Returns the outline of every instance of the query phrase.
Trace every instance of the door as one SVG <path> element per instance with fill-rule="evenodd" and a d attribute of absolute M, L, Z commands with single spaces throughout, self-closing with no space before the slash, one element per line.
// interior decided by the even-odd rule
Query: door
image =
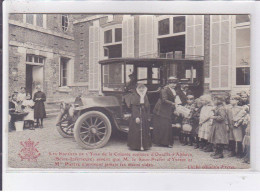
<path fill-rule="evenodd" d="M 29 92 L 32 97 L 32 88 L 33 82 L 32 69 L 32 65 L 26 65 L 26 91 L 28 94 Z"/>
<path fill-rule="evenodd" d="M 41 85 L 41 86 L 43 90 L 43 66 L 32 66 L 32 95 L 33 93 L 33 96 L 36 91 L 36 87 L 37 85 Z"/>

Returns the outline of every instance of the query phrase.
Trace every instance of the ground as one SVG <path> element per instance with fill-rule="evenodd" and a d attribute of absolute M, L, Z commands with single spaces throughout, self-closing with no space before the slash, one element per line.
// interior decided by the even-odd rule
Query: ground
<path fill-rule="evenodd" d="M 154 145 L 151 150 L 142 152 L 129 150 L 126 143 L 127 142 L 127 138 L 126 134 L 114 134 L 106 146 L 102 148 L 94 150 L 85 150 L 81 148 L 73 138 L 64 138 L 57 132 L 55 124 L 55 117 L 54 117 L 44 119 L 44 128 L 33 130 L 26 130 L 19 132 L 13 131 L 8 133 L 8 164 L 10 168 L 70 168 L 93 169 L 124 169 L 128 168 L 147 169 L 243 169 L 250 168 L 249 164 L 242 163 L 242 159 L 232 158 L 228 157 L 228 151 L 224 152 L 225 158 L 216 160 L 211 158 L 209 153 L 203 152 L 190 146 L 181 146 L 177 139 L 174 144 L 173 148 L 159 147 Z M 21 149 L 30 147 L 31 156 L 35 156 L 34 159 L 22 159 L 28 152 Z M 34 150 L 32 143 L 28 143 L 29 138 L 34 144 L 38 142 Z M 21 142 L 23 142 L 23 147 Z"/>

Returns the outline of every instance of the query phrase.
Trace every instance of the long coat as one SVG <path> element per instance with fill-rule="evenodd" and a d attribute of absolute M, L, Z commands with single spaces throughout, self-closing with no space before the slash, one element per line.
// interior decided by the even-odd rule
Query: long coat
<path fill-rule="evenodd" d="M 246 111 L 240 106 L 233 106 L 235 107 L 231 107 L 232 115 L 232 127 L 233 125 L 232 130 L 233 136 L 235 141 L 240 142 L 242 142 L 243 138 L 243 134 L 242 132 L 243 128 L 242 124 L 243 118 L 246 114 Z"/>
<path fill-rule="evenodd" d="M 215 108 L 214 114 L 215 118 L 213 120 L 212 126 L 211 133 L 209 141 L 214 144 L 227 144 L 229 143 L 227 127 L 227 115 L 225 107 L 222 105 Z"/>
<path fill-rule="evenodd" d="M 154 108 L 153 113 L 156 115 L 158 115 L 164 118 L 171 119 L 173 111 L 174 111 L 174 106 L 171 104 L 175 102 L 175 97 L 170 89 L 171 88 L 165 87 L 161 90 L 160 97 L 157 102 Z"/>
<path fill-rule="evenodd" d="M 160 97 L 157 102 L 153 111 L 154 115 L 153 120 L 153 128 L 154 126 L 153 135 L 153 142 L 158 145 L 162 145 L 166 146 L 174 144 L 173 143 L 173 135 L 172 122 L 173 112 L 175 107 L 171 104 L 175 102 L 175 97 L 170 89 L 171 88 L 166 87 L 161 90 Z"/>
<path fill-rule="evenodd" d="M 145 96 L 144 100 L 144 104 L 140 104 L 140 97 L 135 91 L 131 96 L 130 102 L 130 106 L 132 111 L 132 115 L 130 121 L 128 136 L 128 141 L 127 145 L 131 148 L 129 149 L 140 150 L 141 150 L 142 147 L 145 151 L 151 147 L 151 138 L 149 121 L 150 117 L 150 105 L 147 96 Z M 136 122 L 136 118 L 140 118 L 141 121 L 138 125 Z"/>
<path fill-rule="evenodd" d="M 34 118 L 44 118 L 46 117 L 46 113 L 44 103 L 46 101 L 46 97 L 45 93 L 44 93 L 40 91 L 39 91 L 34 94 L 33 101 L 35 102 L 34 109 Z M 41 98 L 39 99 L 36 98 Z"/>

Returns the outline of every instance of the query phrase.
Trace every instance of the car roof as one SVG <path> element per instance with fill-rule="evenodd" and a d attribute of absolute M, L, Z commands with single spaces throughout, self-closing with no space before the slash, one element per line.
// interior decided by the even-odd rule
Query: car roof
<path fill-rule="evenodd" d="M 199 61 L 203 61 L 203 57 L 201 56 L 195 56 L 188 58 L 189 57 L 184 58 L 180 58 L 176 59 L 172 58 L 148 58 L 144 57 L 128 58 L 111 58 L 99 61 L 100 64 L 104 65 L 114 63 L 127 63 L 136 65 L 140 63 L 152 64 L 157 64 L 161 63 L 166 64 L 170 64 L 174 63 L 178 61 L 185 61 L 190 62 Z"/>

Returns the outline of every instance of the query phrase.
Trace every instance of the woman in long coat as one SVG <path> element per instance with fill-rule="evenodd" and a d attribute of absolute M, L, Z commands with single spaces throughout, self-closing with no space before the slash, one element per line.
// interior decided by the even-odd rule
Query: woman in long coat
<path fill-rule="evenodd" d="M 153 122 L 154 131 L 153 129 L 153 141 L 155 144 L 164 146 L 173 147 L 173 137 L 172 120 L 173 114 L 175 107 L 175 101 L 176 95 L 175 86 L 176 88 L 178 82 L 177 78 L 173 77 L 169 77 L 171 78 L 168 78 L 168 85 L 166 86 L 161 90 L 160 97 L 157 102 L 153 111 L 154 115 Z"/>
<path fill-rule="evenodd" d="M 147 97 L 146 94 L 147 89 L 145 85 L 141 84 L 138 84 L 135 92 L 131 95 L 130 100 L 130 107 L 132 111 L 132 115 L 131 117 L 128 135 L 128 141 L 127 145 L 131 148 L 129 149 L 138 150 L 148 150 L 151 146 L 151 138 L 149 122 L 150 118 L 149 119 L 150 111 L 150 105 Z"/>
<path fill-rule="evenodd" d="M 40 128 L 43 128 L 43 118 L 47 117 L 46 116 L 46 113 L 44 103 L 46 101 L 46 97 L 45 92 L 44 94 L 41 90 L 41 86 L 37 85 L 39 86 L 36 87 L 37 91 L 34 95 L 33 100 L 35 102 L 34 109 L 34 118 L 35 118 L 37 123 L 37 127 L 40 126 Z M 39 122 L 40 120 L 40 124 Z"/>

